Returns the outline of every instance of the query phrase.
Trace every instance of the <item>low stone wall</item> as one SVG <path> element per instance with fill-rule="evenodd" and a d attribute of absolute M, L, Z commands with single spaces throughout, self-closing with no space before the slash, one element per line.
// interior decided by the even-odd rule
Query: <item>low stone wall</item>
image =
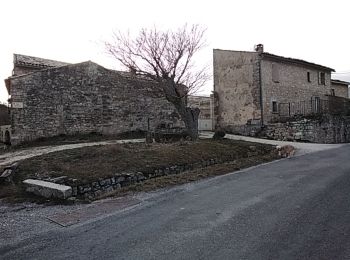
<path fill-rule="evenodd" d="M 350 116 L 322 115 L 324 116 L 318 116 L 291 120 L 286 122 L 272 123 L 265 125 L 263 130 L 259 124 L 236 125 L 232 125 L 221 128 L 228 133 L 249 136 L 285 141 L 294 141 L 318 143 L 325 143 L 329 144 L 336 143 L 345 143 L 350 142 Z"/>
<path fill-rule="evenodd" d="M 47 178 L 43 181 L 66 185 L 72 187 L 72 191 L 71 196 L 84 199 L 93 199 L 130 185 L 142 182 L 146 180 L 163 176 L 178 174 L 183 172 L 206 167 L 216 164 L 218 164 L 234 160 L 233 156 L 231 159 L 225 161 L 219 158 L 215 159 L 210 159 L 193 163 L 182 164 L 169 166 L 156 169 L 147 169 L 141 172 L 116 173 L 114 176 L 93 181 L 89 183 L 81 183 L 76 179 L 68 178 L 67 176 L 63 176 L 54 178 Z M 252 149 L 250 156 L 258 155 L 258 151 Z"/>
<path fill-rule="evenodd" d="M 268 124 L 262 135 L 270 139 L 288 141 L 298 141 L 318 143 L 341 143 L 350 142 L 350 117 L 334 116 L 324 116 L 316 118 L 303 119 L 282 123 Z"/>
<path fill-rule="evenodd" d="M 157 169 L 147 172 L 136 172 L 117 174 L 115 176 L 85 184 L 77 185 L 71 184 L 73 192 L 72 195 L 78 197 L 88 199 L 92 199 L 100 196 L 104 194 L 112 192 L 119 189 L 133 184 L 142 182 L 146 180 L 163 176 L 168 175 L 178 174 L 186 171 L 193 170 L 198 168 L 202 168 L 219 163 L 223 163 L 223 160 L 219 159 L 211 159 L 205 161 L 189 164 L 175 165 L 161 168 Z"/>

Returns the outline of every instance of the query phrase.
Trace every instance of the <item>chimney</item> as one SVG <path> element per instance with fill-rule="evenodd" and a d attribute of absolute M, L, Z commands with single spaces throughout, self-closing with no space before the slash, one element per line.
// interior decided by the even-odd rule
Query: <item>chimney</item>
<path fill-rule="evenodd" d="M 255 45 L 255 51 L 259 53 L 260 54 L 264 52 L 264 48 L 263 44 L 259 44 Z"/>

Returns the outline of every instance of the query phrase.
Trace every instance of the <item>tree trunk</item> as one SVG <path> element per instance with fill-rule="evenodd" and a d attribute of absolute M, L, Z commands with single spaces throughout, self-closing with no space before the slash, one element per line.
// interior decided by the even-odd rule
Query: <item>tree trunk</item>
<path fill-rule="evenodd" d="M 200 111 L 199 108 L 194 108 L 186 107 L 185 110 L 185 114 L 186 115 L 182 116 L 184 122 L 187 129 L 188 135 L 192 138 L 190 139 L 194 141 L 198 139 L 198 119 Z"/>
<path fill-rule="evenodd" d="M 180 89 L 173 81 L 169 81 L 164 84 L 164 81 L 162 86 L 167 100 L 173 104 L 180 115 L 182 120 L 185 124 L 188 134 L 193 141 L 198 140 L 198 120 L 200 109 L 198 108 L 193 108 L 187 107 L 187 97 L 186 93 L 181 93 Z"/>
<path fill-rule="evenodd" d="M 187 130 L 187 133 L 193 141 L 197 140 L 198 138 L 198 119 L 200 111 L 200 109 L 198 108 L 194 108 L 188 107 L 186 106 L 186 102 L 181 102 L 183 101 L 179 100 L 176 102 L 172 102 L 179 113 L 183 122 L 184 122 Z"/>

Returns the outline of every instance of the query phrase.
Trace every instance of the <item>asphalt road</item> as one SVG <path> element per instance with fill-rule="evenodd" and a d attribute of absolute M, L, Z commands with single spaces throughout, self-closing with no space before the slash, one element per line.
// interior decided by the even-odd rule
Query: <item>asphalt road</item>
<path fill-rule="evenodd" d="M 339 148 L 286 159 L 252 168 L 245 171 L 187 185 L 181 186 L 159 196 L 153 196 L 132 209 L 126 210 L 86 223 L 49 231 L 11 245 L 0 246 L 0 259 L 184 259 L 350 259 L 350 146 L 346 145 Z"/>

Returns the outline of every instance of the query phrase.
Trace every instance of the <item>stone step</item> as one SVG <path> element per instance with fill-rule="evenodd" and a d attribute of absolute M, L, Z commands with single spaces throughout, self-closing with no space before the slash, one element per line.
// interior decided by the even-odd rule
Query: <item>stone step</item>
<path fill-rule="evenodd" d="M 72 196 L 72 189 L 70 186 L 62 185 L 50 182 L 32 179 L 28 179 L 23 181 L 23 182 L 26 186 L 26 191 L 27 191 L 46 198 L 51 198 L 66 199 Z"/>

